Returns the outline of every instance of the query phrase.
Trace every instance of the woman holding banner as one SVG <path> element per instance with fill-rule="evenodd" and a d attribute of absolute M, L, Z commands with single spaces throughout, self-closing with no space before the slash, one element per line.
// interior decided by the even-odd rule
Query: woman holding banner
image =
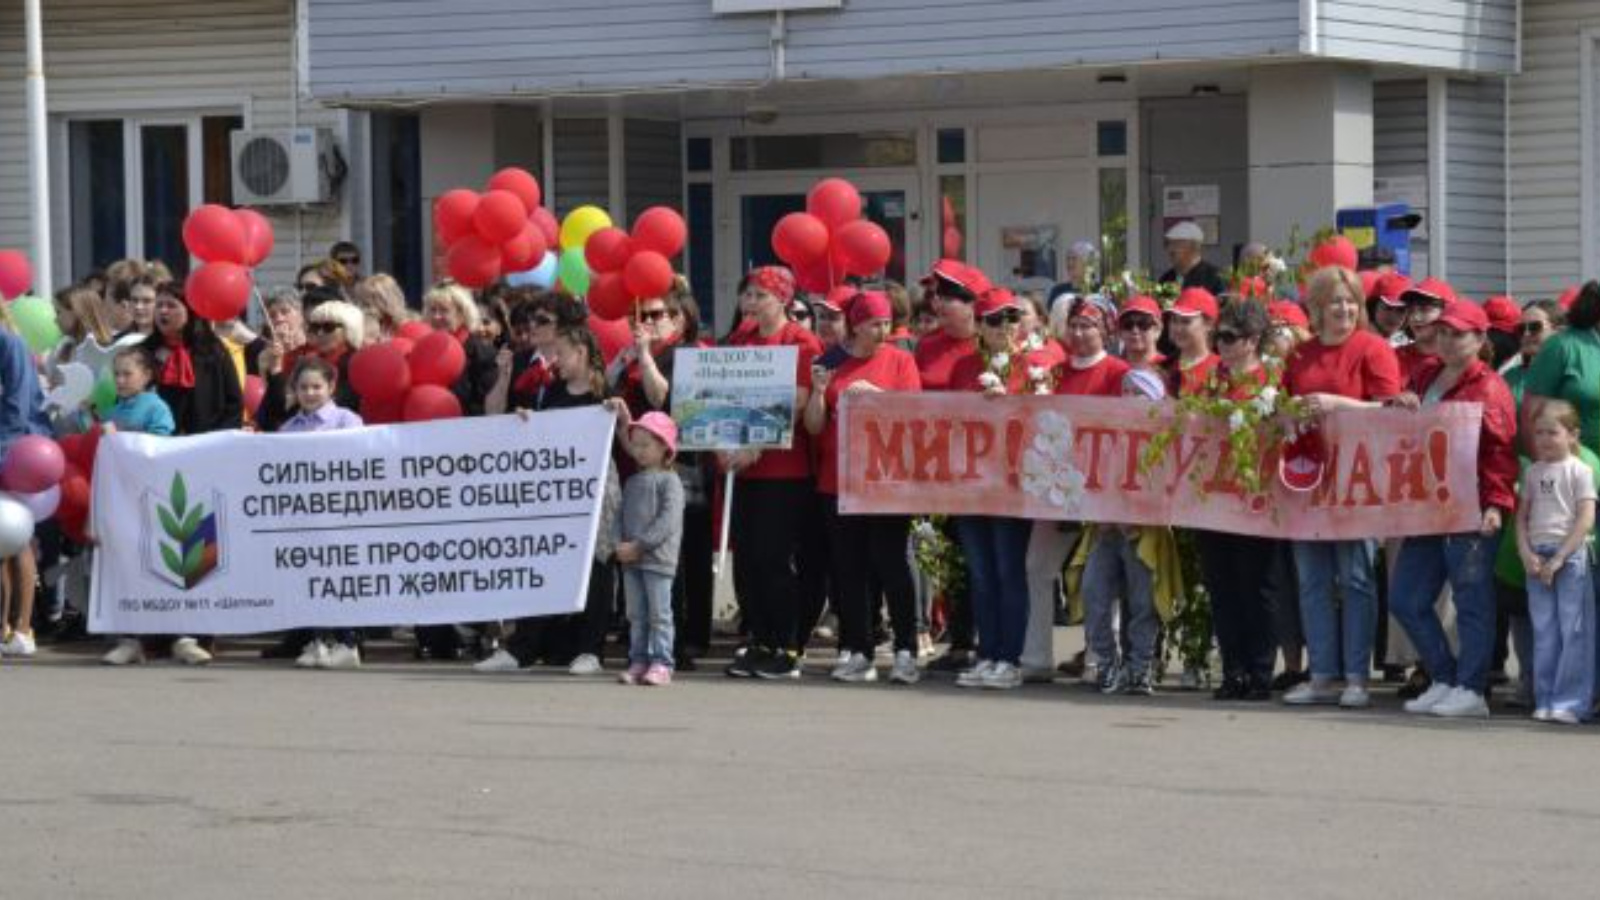
<path fill-rule="evenodd" d="M 1349 708 L 1364 708 L 1371 702 L 1367 690 L 1376 625 L 1377 591 L 1374 569 L 1376 541 L 1360 540 L 1297 541 L 1293 544 L 1303 625 L 1309 650 L 1311 679 L 1286 692 L 1282 700 L 1290 705 L 1337 704 Z M 1377 408 L 1401 392 L 1398 360 L 1386 340 L 1366 329 L 1364 294 L 1360 280 L 1352 270 L 1330 265 L 1313 273 L 1308 288 L 1309 317 L 1316 337 L 1298 346 L 1285 364 L 1284 387 L 1300 398 L 1315 417 L 1346 409 Z M 1342 692 L 1333 685 L 1342 676 L 1346 684 Z"/>
<path fill-rule="evenodd" d="M 1029 592 L 1027 558 L 1034 521 L 1009 516 L 961 516 L 954 522 L 969 572 L 969 590 L 979 642 L 978 662 L 957 678 L 959 686 L 1006 690 L 1021 686 L 1023 679 L 1021 663 L 1029 621 Z M 992 288 L 980 297 L 974 307 L 978 322 L 978 353 L 957 361 L 950 379 L 953 390 L 981 392 L 987 396 L 1050 393 L 1050 364 L 1039 349 L 1042 343 L 1035 338 L 1031 347 L 1022 329 L 1023 303 L 1005 288 Z"/>
<path fill-rule="evenodd" d="M 798 512 L 807 508 L 814 493 L 808 441 L 798 432 L 788 450 L 740 450 L 716 454 L 721 468 L 738 476 L 733 498 L 731 534 L 738 551 L 733 561 L 735 588 L 752 642 L 725 670 L 729 676 L 774 679 L 796 678 L 801 673 L 797 657 L 802 646 L 797 564 L 807 519 Z M 757 267 L 747 275 L 739 306 L 752 326 L 736 331 L 727 342 L 731 346 L 766 347 L 797 346 L 796 410 L 804 409 L 810 397 L 812 364 L 822 347 L 812 333 L 788 317 L 787 310 L 795 295 L 795 278 L 786 267 Z"/>
<path fill-rule="evenodd" d="M 1483 407 L 1478 450 L 1478 484 L 1482 523 L 1478 531 L 1459 534 L 1411 536 L 1405 539 L 1394 562 L 1391 609 L 1416 648 L 1433 681 L 1431 687 L 1405 705 L 1406 712 L 1451 717 L 1488 717 L 1489 711 L 1485 697 L 1496 635 L 1496 624 L 1493 564 L 1500 529 L 1515 509 L 1518 466 L 1515 447 L 1516 415 L 1511 392 L 1499 375 L 1479 357 L 1490 325 L 1485 311 L 1472 301 L 1454 300 L 1434 323 L 1437 357 L 1425 361 L 1413 372 L 1409 391 L 1395 398 L 1394 405 L 1415 409 L 1445 402 L 1473 402 Z M 1453 655 L 1434 605 L 1445 583 L 1452 587 L 1460 652 Z"/>
<path fill-rule="evenodd" d="M 890 680 L 908 684 L 918 681 L 914 594 L 906 554 L 909 518 L 898 515 L 841 515 L 838 511 L 838 405 L 844 393 L 921 391 L 921 380 L 912 356 L 884 342 L 890 331 L 892 311 L 888 298 L 881 292 L 864 290 L 845 302 L 848 358 L 835 368 L 814 367 L 812 374 L 812 391 L 803 415 L 806 429 L 819 439 L 819 471 L 816 489 L 825 496 L 825 528 L 831 538 L 835 593 L 840 629 L 840 661 L 830 674 L 835 680 L 854 683 L 877 681 L 872 623 L 877 602 L 868 585 L 874 578 L 887 598 L 894 636 L 895 658 Z"/>

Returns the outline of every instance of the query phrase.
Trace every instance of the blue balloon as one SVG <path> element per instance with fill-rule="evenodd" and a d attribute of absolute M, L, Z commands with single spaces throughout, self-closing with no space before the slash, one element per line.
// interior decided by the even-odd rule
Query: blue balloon
<path fill-rule="evenodd" d="M 508 284 L 517 287 L 529 286 L 547 290 L 554 286 L 556 280 L 559 260 L 555 253 L 547 251 L 540 264 L 536 267 L 522 272 L 512 273 L 506 277 Z"/>

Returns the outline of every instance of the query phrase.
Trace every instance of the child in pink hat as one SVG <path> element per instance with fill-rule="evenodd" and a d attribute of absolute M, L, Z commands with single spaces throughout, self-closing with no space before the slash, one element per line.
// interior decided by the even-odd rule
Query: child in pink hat
<path fill-rule="evenodd" d="M 622 683 L 663 686 L 671 683 L 674 660 L 674 628 L 671 596 L 682 538 L 685 498 L 681 482 L 671 464 L 676 453 L 678 428 L 671 418 L 660 412 L 649 412 L 627 426 L 626 446 L 639 468 L 624 486 L 621 514 L 621 540 L 614 551 L 622 569 L 627 615 L 630 624 L 629 667 L 621 677 Z"/>

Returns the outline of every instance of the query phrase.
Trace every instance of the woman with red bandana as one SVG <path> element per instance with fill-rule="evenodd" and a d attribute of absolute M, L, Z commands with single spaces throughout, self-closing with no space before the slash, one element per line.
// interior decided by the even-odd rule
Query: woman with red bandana
<path fill-rule="evenodd" d="M 906 552 L 909 518 L 901 515 L 841 515 L 838 511 L 838 403 L 845 392 L 920 392 L 922 383 L 912 356 L 885 342 L 891 328 L 892 307 L 882 292 L 866 291 L 856 295 L 846 303 L 848 357 L 833 370 L 818 366 L 812 371 L 812 390 L 803 414 L 806 429 L 819 440 L 818 492 L 826 496 L 826 530 L 831 539 L 836 603 L 840 624 L 840 660 L 830 675 L 835 680 L 853 683 L 877 681 L 878 673 L 873 661 L 874 641 L 872 623 L 878 599 L 868 586 L 873 580 L 887 598 L 894 637 L 895 659 L 892 680 L 908 683 L 915 680 L 917 649 L 914 594 Z"/>
<path fill-rule="evenodd" d="M 748 649 L 726 668 L 728 676 L 782 679 L 799 677 L 798 655 L 802 645 L 797 564 L 806 519 L 796 512 L 805 508 L 814 492 L 808 439 L 797 429 L 789 450 L 741 450 L 716 454 L 720 468 L 737 474 L 730 534 L 739 551 L 734 559 L 734 580 L 742 614 L 751 639 Z M 731 334 L 728 346 L 797 348 L 796 410 L 803 410 L 810 398 L 812 364 L 822 348 L 815 335 L 788 317 L 788 308 L 795 295 L 795 278 L 787 268 L 770 266 L 753 269 L 746 277 L 739 307 L 750 325 Z"/>

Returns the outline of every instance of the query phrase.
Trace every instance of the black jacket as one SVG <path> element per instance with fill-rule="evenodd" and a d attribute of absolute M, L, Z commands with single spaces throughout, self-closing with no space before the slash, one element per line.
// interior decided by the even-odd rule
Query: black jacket
<path fill-rule="evenodd" d="M 462 373 L 452 387 L 452 391 L 460 402 L 464 416 L 482 416 L 485 411 L 485 399 L 494 386 L 498 378 L 497 351 L 492 344 L 475 335 L 468 338 L 464 345 L 466 363 Z"/>
<path fill-rule="evenodd" d="M 157 384 L 158 393 L 171 409 L 175 424 L 175 435 L 186 436 L 239 428 L 243 425 L 241 387 L 232 357 L 214 336 L 202 333 L 193 340 L 189 347 L 194 373 L 195 384 L 191 389 Z M 159 333 L 148 337 L 144 345 L 156 358 L 158 375 L 170 352 Z"/>

